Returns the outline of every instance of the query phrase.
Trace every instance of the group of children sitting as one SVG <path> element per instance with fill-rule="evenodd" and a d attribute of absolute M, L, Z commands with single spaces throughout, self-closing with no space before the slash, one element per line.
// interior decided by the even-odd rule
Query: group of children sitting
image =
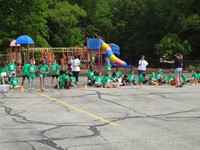
<path fill-rule="evenodd" d="M 92 66 L 91 66 L 87 74 L 87 85 L 93 86 L 96 87 L 105 87 L 109 88 L 113 87 L 115 88 L 123 85 L 124 86 L 128 84 L 131 84 L 136 85 L 135 80 L 135 75 L 133 70 L 130 70 L 130 74 L 126 75 L 123 75 L 121 71 L 118 70 L 118 68 L 116 68 L 116 71 L 112 72 L 112 75 L 110 72 L 106 72 L 104 76 L 101 76 L 101 73 L 93 70 Z"/>
<path fill-rule="evenodd" d="M 121 71 L 118 70 L 118 68 L 116 68 L 116 71 L 112 72 L 106 72 L 104 76 L 102 76 L 100 72 L 96 71 L 93 70 L 91 66 L 87 74 L 87 85 L 93 86 L 96 87 L 105 87 L 109 88 L 113 87 L 115 88 L 120 86 L 131 85 L 136 85 L 136 77 L 133 70 L 130 70 L 130 73 L 127 75 L 123 75 Z M 163 69 L 158 69 L 157 72 L 152 72 L 152 74 L 147 77 L 146 73 L 144 72 L 138 76 L 138 84 L 160 85 L 167 84 L 172 85 L 176 85 L 176 79 L 175 75 L 172 69 L 169 73 L 168 76 L 163 73 L 162 70 Z M 200 76 L 199 71 L 196 72 L 193 70 L 191 78 L 187 78 L 186 75 L 182 74 L 181 79 L 182 77 L 182 83 L 185 84 L 188 82 L 196 83 L 200 81 Z"/>
<path fill-rule="evenodd" d="M 153 73 L 147 78 L 145 72 L 144 72 L 139 76 L 138 81 L 139 84 L 144 84 L 149 83 L 151 85 L 161 85 L 166 84 L 170 85 L 174 85 L 178 84 L 176 82 L 176 78 L 174 73 L 173 70 L 170 70 L 169 75 L 168 73 L 168 78 L 162 71 L 162 69 L 158 69 L 156 73 L 155 72 L 151 72 Z M 186 85 L 189 82 L 195 84 L 199 82 L 200 80 L 200 76 L 199 71 L 195 72 L 193 69 L 191 78 L 187 78 L 186 75 L 182 74 L 181 76 L 182 82 L 182 84 Z"/>

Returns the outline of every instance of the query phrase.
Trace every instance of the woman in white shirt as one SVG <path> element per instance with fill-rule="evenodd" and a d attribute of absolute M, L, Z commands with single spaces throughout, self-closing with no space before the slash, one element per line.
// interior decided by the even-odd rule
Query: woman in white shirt
<path fill-rule="evenodd" d="M 139 75 L 146 71 L 146 67 L 148 64 L 149 63 L 145 60 L 145 56 L 143 55 L 142 54 L 141 60 L 140 58 L 138 65 L 139 63 L 138 70 L 138 76 L 141 76 Z"/>
<path fill-rule="evenodd" d="M 80 61 L 76 55 L 74 55 L 74 57 L 71 61 L 71 70 L 74 77 L 76 78 L 76 82 L 78 82 L 78 77 L 80 70 Z"/>

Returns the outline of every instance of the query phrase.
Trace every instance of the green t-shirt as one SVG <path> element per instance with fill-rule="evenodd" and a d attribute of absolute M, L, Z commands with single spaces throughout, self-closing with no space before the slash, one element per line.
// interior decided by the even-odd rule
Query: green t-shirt
<path fill-rule="evenodd" d="M 18 79 L 16 78 L 11 78 L 10 81 L 10 85 L 14 87 L 14 86 L 18 85 Z"/>
<path fill-rule="evenodd" d="M 112 76 L 110 76 L 110 80 L 113 80 L 111 81 L 116 82 L 115 78 Z"/>
<path fill-rule="evenodd" d="M 7 67 L 9 71 L 15 71 L 16 67 L 16 66 L 13 62 L 12 64 L 8 64 L 8 66 Z"/>
<path fill-rule="evenodd" d="M 144 79 L 144 78 L 141 73 L 138 79 L 138 83 L 140 84 L 143 83 Z"/>
<path fill-rule="evenodd" d="M 135 80 L 135 74 L 129 74 L 128 77 L 129 82 Z"/>
<path fill-rule="evenodd" d="M 35 65 L 31 65 L 29 69 L 29 78 L 35 78 L 36 77 L 35 73 L 36 69 L 36 66 Z"/>
<path fill-rule="evenodd" d="M 7 67 L 1 67 L 0 70 L 1 73 L 7 72 L 8 68 L 7 70 Z"/>
<path fill-rule="evenodd" d="M 72 76 L 71 78 L 70 78 L 72 82 L 71 83 L 73 86 L 76 82 L 76 78 Z"/>
<path fill-rule="evenodd" d="M 163 72 L 156 72 L 156 77 L 159 81 L 161 77 L 162 76 L 165 81 L 166 79 L 166 77 Z"/>
<path fill-rule="evenodd" d="M 68 75 L 64 74 L 60 76 L 60 81 L 62 86 L 65 86 L 66 84 L 66 79 L 70 78 L 69 77 Z"/>
<path fill-rule="evenodd" d="M 157 79 L 156 76 L 157 75 L 150 75 L 149 78 L 149 83 L 151 83 L 153 79 Z"/>
<path fill-rule="evenodd" d="M 121 71 L 117 71 L 116 74 L 116 76 L 119 77 L 117 78 L 122 77 L 122 72 Z"/>
<path fill-rule="evenodd" d="M 181 77 L 184 82 L 185 85 L 187 82 L 187 77 L 184 75 L 181 76 Z"/>
<path fill-rule="evenodd" d="M 95 78 L 95 82 L 100 82 L 101 84 L 102 78 L 101 76 L 96 76 Z"/>
<path fill-rule="evenodd" d="M 193 73 L 192 76 L 194 79 L 198 79 L 198 74 L 197 73 Z"/>
<path fill-rule="evenodd" d="M 59 65 L 57 64 L 52 64 L 52 75 L 59 75 Z"/>
<path fill-rule="evenodd" d="M 44 74 L 44 72 L 49 72 L 50 70 L 49 66 L 45 64 L 46 65 L 40 64 L 38 68 L 39 68 L 39 73 L 41 77 L 42 74 L 43 77 L 47 77 L 47 74 Z"/>
<path fill-rule="evenodd" d="M 107 85 L 110 84 L 111 79 L 109 78 L 111 77 L 103 77 L 101 81 L 103 85 Z"/>
<path fill-rule="evenodd" d="M 2 83 L 2 77 L 0 77 L 0 83 Z"/>
<path fill-rule="evenodd" d="M 23 67 L 23 75 L 28 76 L 29 76 L 29 74 L 30 64 L 26 63 Z"/>
<path fill-rule="evenodd" d="M 173 74 L 174 75 L 169 75 L 167 81 L 169 82 L 170 81 L 174 81 L 175 79 L 175 75 Z"/>
<path fill-rule="evenodd" d="M 111 72 L 111 65 L 110 64 L 106 64 L 105 66 L 106 68 L 106 72 L 109 73 Z"/>
<path fill-rule="evenodd" d="M 92 79 L 95 75 L 93 71 L 89 70 L 87 75 L 88 79 Z"/>

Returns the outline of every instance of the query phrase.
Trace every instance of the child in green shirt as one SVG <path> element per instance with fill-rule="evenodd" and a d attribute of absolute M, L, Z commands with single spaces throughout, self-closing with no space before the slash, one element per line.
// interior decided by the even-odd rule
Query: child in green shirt
<path fill-rule="evenodd" d="M 48 72 L 49 74 L 50 69 L 48 65 L 46 64 L 46 60 L 45 59 L 41 62 L 43 63 L 38 66 L 40 81 L 40 85 L 41 91 L 44 91 L 44 81 L 47 76 Z"/>
<path fill-rule="evenodd" d="M 51 65 L 52 71 L 52 77 L 50 85 L 51 87 L 53 85 L 53 81 L 56 76 L 56 85 L 58 85 L 59 81 L 58 80 L 59 74 L 60 76 L 59 71 L 59 66 L 56 62 L 56 60 L 53 60 L 53 64 Z"/>
<path fill-rule="evenodd" d="M 13 73 L 16 73 L 16 66 L 14 62 L 14 60 L 11 60 L 7 66 L 9 74 L 9 82 L 11 77 L 12 77 Z"/>
<path fill-rule="evenodd" d="M 157 80 L 159 83 L 161 85 L 166 82 L 166 77 L 162 71 L 162 69 L 158 69 L 158 70 L 155 75 L 156 75 Z"/>
<path fill-rule="evenodd" d="M 70 73 L 68 74 L 69 78 L 69 87 L 76 87 L 74 86 L 79 87 L 76 81 L 76 78 L 71 74 L 73 73 Z"/>
<path fill-rule="evenodd" d="M 36 77 L 35 73 L 37 70 L 37 68 L 36 68 L 34 60 L 31 60 L 31 63 L 29 69 L 29 78 L 30 82 L 29 86 L 29 90 L 33 90 L 34 88 L 34 78 Z"/>
<path fill-rule="evenodd" d="M 146 84 L 148 81 L 146 77 L 146 73 L 144 72 L 141 74 L 140 75 L 138 79 L 138 83 L 141 84 Z"/>
<path fill-rule="evenodd" d="M 96 75 L 94 82 L 94 86 L 97 87 L 102 87 L 102 80 L 101 73 L 99 72 L 97 72 Z"/>
<path fill-rule="evenodd" d="M 61 89 L 62 88 L 69 88 L 70 82 L 69 83 L 70 79 L 69 81 L 69 74 L 68 76 L 67 71 L 66 69 L 65 73 L 62 74 L 59 79 Z"/>
<path fill-rule="evenodd" d="M 109 61 L 106 61 L 105 67 L 106 69 L 106 73 L 109 73 L 110 75 L 111 71 L 111 67 L 112 67 Z"/>
<path fill-rule="evenodd" d="M 2 80 L 2 84 L 5 84 L 5 78 L 7 75 L 8 70 L 5 62 L 3 60 L 0 68 L 0 73 Z"/>
<path fill-rule="evenodd" d="M 87 85 L 89 85 L 93 86 L 95 73 L 94 72 L 92 67 L 91 65 L 89 71 L 88 69 L 87 78 L 88 78 L 87 81 Z"/>
<path fill-rule="evenodd" d="M 25 79 L 27 78 L 29 83 L 30 83 L 29 77 L 29 73 L 30 65 L 29 63 L 25 63 L 23 67 L 22 73 L 23 71 L 22 77 L 23 75 L 22 80 L 21 86 L 23 87 Z"/>
<path fill-rule="evenodd" d="M 16 75 L 17 74 L 13 73 L 11 79 L 10 80 L 10 84 L 11 88 L 19 87 L 18 82 L 18 78 L 17 80 Z"/>
<path fill-rule="evenodd" d="M 149 83 L 150 85 L 154 85 L 158 83 L 156 82 L 158 82 L 156 77 L 155 72 L 151 72 L 153 73 L 149 76 Z"/>
<path fill-rule="evenodd" d="M 133 70 L 130 70 L 130 74 L 128 76 L 128 83 L 133 83 L 131 84 L 136 85 L 135 80 L 135 75 Z"/>
<path fill-rule="evenodd" d="M 176 85 L 175 73 L 174 75 L 172 72 L 173 71 L 170 71 L 168 76 L 167 81 L 169 85 Z"/>

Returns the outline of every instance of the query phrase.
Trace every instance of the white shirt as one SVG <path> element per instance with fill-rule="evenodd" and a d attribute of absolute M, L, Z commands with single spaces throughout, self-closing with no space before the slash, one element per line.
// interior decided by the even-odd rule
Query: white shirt
<path fill-rule="evenodd" d="M 80 64 L 80 61 L 77 57 L 76 59 L 72 59 L 71 62 L 71 67 L 72 71 L 80 71 L 80 68 L 78 64 Z"/>
<path fill-rule="evenodd" d="M 146 69 L 146 65 L 147 67 L 148 63 L 146 60 L 140 60 L 139 63 L 138 70 L 142 70 L 145 71 Z"/>

